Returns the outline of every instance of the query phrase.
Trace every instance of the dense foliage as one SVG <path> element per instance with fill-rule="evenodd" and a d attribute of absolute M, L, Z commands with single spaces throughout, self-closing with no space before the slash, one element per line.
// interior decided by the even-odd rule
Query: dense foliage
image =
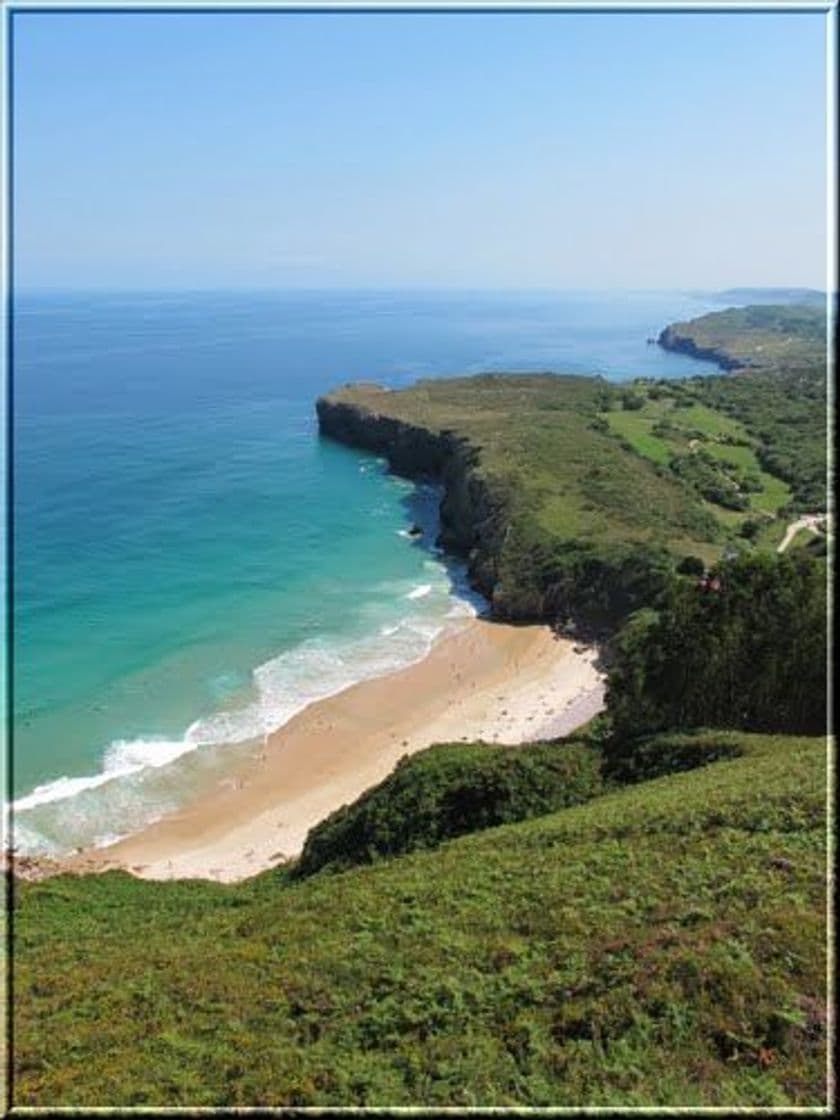
<path fill-rule="evenodd" d="M 740 757 L 744 752 L 743 737 L 730 731 L 710 731 L 696 730 L 691 732 L 677 731 L 643 736 L 621 744 L 622 750 L 610 749 L 611 744 L 609 736 L 605 736 L 604 777 L 609 784 L 637 782 L 694 769 L 717 761 Z"/>
<path fill-rule="evenodd" d="M 733 308 L 674 325 L 663 332 L 662 343 L 676 349 L 686 349 L 740 369 L 736 376 L 692 379 L 692 391 L 707 404 L 740 420 L 757 440 L 758 459 L 765 470 L 791 484 L 795 509 L 815 511 L 826 510 L 827 370 L 825 302 L 809 305 L 804 303 Z"/>
<path fill-rule="evenodd" d="M 827 658 L 826 565 L 800 548 L 784 555 L 766 554 L 742 555 L 720 564 L 706 577 L 674 579 L 658 612 L 648 609 L 631 618 L 616 639 L 607 697 L 617 742 L 613 749 L 621 753 L 629 737 L 666 728 L 709 726 L 817 734 L 826 730 Z"/>
<path fill-rule="evenodd" d="M 587 627 L 609 630 L 621 619 L 646 604 L 657 601 L 668 583 L 674 567 L 674 560 L 665 549 L 641 544 L 558 541 L 534 528 L 514 525 L 500 564 L 494 602 L 497 613 L 503 617 L 543 619 L 549 618 L 567 626 L 581 620 Z"/>
<path fill-rule="evenodd" d="M 528 818 L 582 802 L 601 791 L 600 755 L 584 743 L 571 742 L 560 745 L 549 743 L 513 748 L 483 744 L 440 744 L 402 760 L 390 776 L 349 806 L 344 806 L 310 831 L 295 873 L 305 876 L 326 866 L 337 869 L 425 847 L 435 847 L 446 839 L 495 825 Z"/>
<path fill-rule="evenodd" d="M 757 457 L 764 470 L 784 480 L 790 485 L 794 499 L 790 506 L 791 511 L 824 511 L 827 507 L 827 392 L 825 361 L 811 367 L 775 372 L 750 371 L 732 377 L 699 379 L 693 383 L 699 398 L 710 406 L 738 418 L 757 439 Z"/>
<path fill-rule="evenodd" d="M 273 872 L 230 887 L 200 881 L 144 882 L 119 873 L 17 884 L 14 901 L 14 1105 L 23 1106 L 470 1106 L 826 1106 L 826 980 L 825 745 L 823 740 L 740 737 L 741 757 L 621 789 L 561 812 L 460 837 L 439 848 L 288 885 Z"/>

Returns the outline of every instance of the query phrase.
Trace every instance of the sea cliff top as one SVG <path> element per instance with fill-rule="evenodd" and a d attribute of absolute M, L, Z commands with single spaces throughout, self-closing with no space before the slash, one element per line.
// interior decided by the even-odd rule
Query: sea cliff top
<path fill-rule="evenodd" d="M 711 564 L 732 551 L 774 550 L 783 545 L 787 525 L 799 515 L 825 510 L 825 312 L 821 308 L 795 305 L 737 308 L 666 328 L 660 341 L 732 367 L 751 366 L 734 375 L 615 383 L 596 376 L 543 373 L 488 373 L 475 376 L 422 380 L 407 388 L 391 389 L 370 382 L 343 386 L 318 400 L 322 433 L 388 457 L 393 467 L 406 474 L 438 473 L 447 484 L 443 538 L 470 558 L 474 578 L 502 617 L 558 618 L 583 612 L 613 621 L 643 600 L 653 573 L 675 563 Z"/>

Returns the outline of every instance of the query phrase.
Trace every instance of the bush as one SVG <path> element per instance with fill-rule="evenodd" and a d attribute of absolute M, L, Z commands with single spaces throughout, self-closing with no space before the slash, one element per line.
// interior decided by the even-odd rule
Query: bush
<path fill-rule="evenodd" d="M 633 392 L 627 392 L 622 395 L 622 406 L 624 410 L 639 410 L 644 406 L 645 398 Z"/>
<path fill-rule="evenodd" d="M 690 576 L 702 576 L 705 571 L 705 565 L 702 559 L 693 555 L 688 555 L 677 565 L 677 572 L 683 575 Z"/>
<path fill-rule="evenodd" d="M 611 780 L 622 783 L 634 783 L 697 768 L 720 760 L 741 757 L 744 753 L 743 736 L 738 733 L 700 730 L 696 731 L 664 734 L 627 741 L 607 749 L 605 776 Z"/>
<path fill-rule="evenodd" d="M 336 870 L 419 849 L 435 847 L 450 837 L 547 813 L 588 800 L 601 791 L 600 753 L 582 742 L 558 742 L 509 747 L 482 744 L 440 744 L 401 760 L 391 775 L 352 804 L 341 808 L 310 831 L 294 875 L 303 878 L 326 867 Z"/>
<path fill-rule="evenodd" d="M 739 530 L 740 536 L 748 540 L 754 540 L 761 531 L 763 523 L 757 519 L 746 519 Z"/>

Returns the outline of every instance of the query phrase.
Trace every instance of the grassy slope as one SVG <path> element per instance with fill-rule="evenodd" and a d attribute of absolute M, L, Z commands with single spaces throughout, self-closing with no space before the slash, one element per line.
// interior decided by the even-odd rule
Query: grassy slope
<path fill-rule="evenodd" d="M 825 493 L 825 311 L 818 306 L 746 307 L 709 315 L 671 329 L 707 350 L 717 350 L 751 366 L 734 376 L 695 378 L 687 382 L 637 382 L 631 391 L 645 400 L 642 409 L 623 409 L 627 388 L 584 377 L 497 375 L 421 382 L 408 389 L 385 393 L 372 386 L 349 387 L 332 396 L 432 430 L 452 429 L 481 449 L 481 470 L 503 492 L 514 496 L 513 506 L 529 529 L 520 551 L 529 554 L 533 528 L 551 542 L 576 541 L 606 547 L 618 541 L 663 546 L 678 556 L 694 552 L 710 564 L 719 558 L 727 542 L 735 542 L 746 519 L 787 517 L 787 509 L 823 508 Z M 715 498 L 705 500 L 690 472 L 679 479 L 670 468 L 673 459 L 699 450 L 712 458 L 711 469 L 726 490 L 751 478 L 761 488 L 743 492 L 747 508 L 733 511 Z M 504 549 L 512 554 L 501 570 L 521 562 L 516 543 L 523 534 L 514 532 Z M 754 547 L 770 547 L 780 534 L 765 527 L 753 539 Z M 674 429 L 667 433 L 654 430 L 663 421 Z"/>
<path fill-rule="evenodd" d="M 723 476 L 738 481 L 745 475 L 753 475 L 761 485 L 760 491 L 747 494 L 748 508 L 742 512 L 713 506 L 714 517 L 726 526 L 737 531 L 744 521 L 756 514 L 773 517 L 791 501 L 791 489 L 784 481 L 762 469 L 756 454 L 758 441 L 741 422 L 723 412 L 695 402 L 689 407 L 675 407 L 677 401 L 696 391 L 695 385 L 658 383 L 654 388 L 655 398 L 646 397 L 646 384 L 637 383 L 636 392 L 645 397 L 644 407 L 633 411 L 615 410 L 603 414 L 610 429 L 629 443 L 638 454 L 659 465 L 667 465 L 675 455 L 684 455 L 701 448 L 719 462 Z M 657 425 L 668 425 L 667 434 L 655 431 Z M 721 441 L 740 440 L 740 445 Z"/>
<path fill-rule="evenodd" d="M 826 316 L 824 304 L 814 306 L 802 304 L 753 305 L 714 312 L 687 322 L 673 324 L 669 331 L 678 339 L 690 339 L 699 349 L 720 351 L 722 355 L 733 358 L 744 367 L 766 370 L 811 367 L 825 363 Z"/>
<path fill-rule="evenodd" d="M 591 428 L 605 402 L 619 399 L 617 388 L 595 378 L 542 375 L 487 375 L 478 377 L 425 381 L 400 391 L 384 392 L 368 386 L 354 386 L 331 394 L 332 399 L 343 400 L 431 430 L 452 429 L 481 449 L 481 470 L 516 498 L 515 507 L 553 539 L 599 542 L 634 541 L 666 545 L 683 554 L 715 540 L 720 528 L 691 491 L 624 447 L 608 432 Z"/>
<path fill-rule="evenodd" d="M 795 509 L 813 511 L 826 509 L 827 368 L 825 303 L 809 306 L 805 304 L 753 306 L 714 313 L 668 328 L 660 338 L 664 345 L 680 349 L 686 342 L 725 362 L 733 359 L 743 367 L 735 376 L 692 379 L 691 385 L 709 407 L 727 412 L 746 426 L 754 440 L 759 460 L 765 471 L 790 483 Z"/>
<path fill-rule="evenodd" d="M 289 886 L 273 872 L 239 885 L 139 882 L 119 873 L 18 885 L 15 915 L 16 1105 L 438 1104 L 443 1105 L 823 1104 L 825 1097 L 825 741 L 741 736 L 745 757 L 619 790 L 579 807 L 451 841 L 439 849 Z"/>

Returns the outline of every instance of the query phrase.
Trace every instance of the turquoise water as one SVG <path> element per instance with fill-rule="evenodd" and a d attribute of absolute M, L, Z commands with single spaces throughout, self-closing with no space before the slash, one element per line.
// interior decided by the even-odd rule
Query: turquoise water
<path fill-rule="evenodd" d="M 22 850 L 60 852 L 127 833 L 174 807 L 312 699 L 422 657 L 450 617 L 477 609 L 460 572 L 432 547 L 437 494 L 389 475 L 383 462 L 318 438 L 314 409 L 316 395 L 339 383 L 364 377 L 399 386 L 417 378 L 494 369 L 599 372 L 611 378 L 689 375 L 709 367 L 645 344 L 665 323 L 712 309 L 712 301 L 681 295 L 385 294 L 369 293 L 56 295 L 18 297 L 13 315 L 15 592 L 12 793 L 15 803 L 13 842 Z M 404 532 L 417 519 L 429 530 L 418 543 Z"/>

